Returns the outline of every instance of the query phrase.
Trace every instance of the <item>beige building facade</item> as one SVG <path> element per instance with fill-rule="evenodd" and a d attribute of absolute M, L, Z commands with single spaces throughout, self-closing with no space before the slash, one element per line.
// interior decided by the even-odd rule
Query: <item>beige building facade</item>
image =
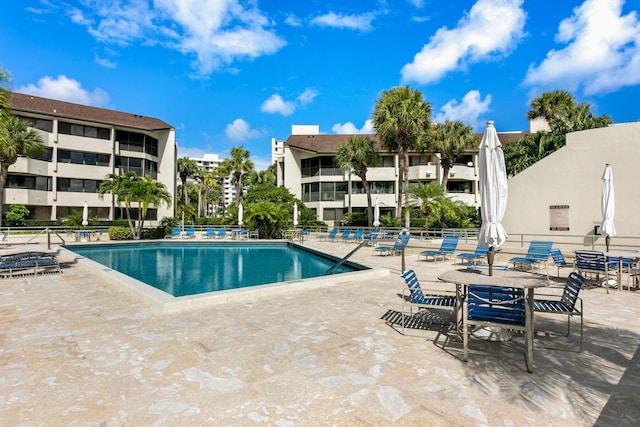
<path fill-rule="evenodd" d="M 338 147 L 356 135 L 334 134 L 320 134 L 317 126 L 292 126 L 292 133 L 284 143 L 282 156 L 277 159 L 278 176 L 278 184 L 285 187 L 308 207 L 316 212 L 317 218 L 331 226 L 343 219 L 350 209 L 354 212 L 366 210 L 367 198 L 361 180 L 357 176 L 343 172 L 336 166 L 334 160 Z M 368 168 L 367 179 L 371 187 L 373 204 L 378 198 L 382 215 L 388 213 L 394 216 L 398 198 L 397 184 L 399 172 L 399 160 L 397 154 L 384 151 L 380 145 L 376 134 L 366 136 L 374 141 L 380 154 L 379 165 Z M 478 207 L 480 200 L 478 192 L 478 148 L 470 150 L 459 156 L 454 166 L 449 172 L 447 188 L 447 195 L 454 200 L 460 201 L 469 206 Z M 438 153 L 428 153 L 412 152 L 409 159 L 409 183 L 443 182 L 443 171 Z M 508 139 L 519 137 L 523 133 L 499 133 L 499 138 L 504 141 Z M 476 135 L 479 147 L 482 134 Z"/>
<path fill-rule="evenodd" d="M 618 240 L 614 243 L 625 244 L 624 237 L 640 236 L 640 224 L 638 220 L 640 209 L 640 166 L 635 164 L 640 158 L 640 121 L 567 134 L 566 145 L 509 180 L 508 185 L 509 196 L 503 224 L 508 233 L 530 234 L 527 240 L 535 239 L 535 235 L 551 236 L 547 240 L 560 240 L 553 235 L 575 235 L 592 236 L 585 238 L 585 246 L 590 246 L 593 239 L 599 246 L 604 239 L 597 234 L 596 228 L 602 221 L 601 201 L 602 187 L 602 177 L 606 164 L 610 164 L 613 169 L 615 196 L 615 224 Z"/>
<path fill-rule="evenodd" d="M 21 158 L 9 168 L 9 174 L 3 202 L 6 211 L 8 205 L 23 204 L 31 211 L 31 219 L 52 220 L 65 217 L 83 208 L 84 202 L 88 203 L 90 219 L 108 220 L 126 218 L 123 210 L 109 193 L 100 199 L 98 189 L 107 175 L 123 170 L 136 172 L 140 176 L 149 175 L 153 179 L 164 184 L 171 195 L 172 201 L 171 205 L 151 206 L 146 220 L 151 225 L 165 217 L 175 216 L 176 172 L 176 152 L 175 129 L 160 119 L 16 93 L 10 95 L 10 105 L 12 113 L 27 121 L 40 134 L 48 151 L 39 159 Z"/>

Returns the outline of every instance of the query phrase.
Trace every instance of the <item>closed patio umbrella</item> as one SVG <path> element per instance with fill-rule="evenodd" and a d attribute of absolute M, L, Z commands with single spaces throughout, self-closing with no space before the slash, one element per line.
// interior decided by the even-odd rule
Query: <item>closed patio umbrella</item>
<path fill-rule="evenodd" d="M 376 199 L 374 207 L 374 215 L 373 224 L 372 222 L 373 227 L 379 227 L 380 225 L 380 210 L 379 201 L 376 197 Z"/>
<path fill-rule="evenodd" d="M 238 225 L 241 226 L 243 225 L 243 205 L 240 203 L 238 207 Z"/>
<path fill-rule="evenodd" d="M 615 199 L 612 168 L 610 164 L 606 164 L 602 179 L 603 183 L 601 203 L 602 215 L 603 218 L 600 229 L 600 234 L 605 236 L 606 250 L 609 251 L 610 237 L 614 237 L 616 234 L 614 223 L 615 203 Z"/>
<path fill-rule="evenodd" d="M 88 224 L 88 205 L 86 201 L 84 202 L 82 218 L 82 223 L 83 227 L 86 227 Z"/>
<path fill-rule="evenodd" d="M 479 149 L 479 186 L 481 205 L 482 224 L 479 236 L 479 244 L 489 248 L 487 258 L 489 266 L 489 273 L 491 276 L 495 249 L 501 246 L 506 240 L 508 236 L 501 223 L 506 209 L 508 192 L 506 168 L 501 144 L 496 132 L 493 121 L 488 121 Z"/>
<path fill-rule="evenodd" d="M 293 210 L 293 225 L 296 226 L 298 225 L 298 208 L 296 203 L 294 203 Z"/>

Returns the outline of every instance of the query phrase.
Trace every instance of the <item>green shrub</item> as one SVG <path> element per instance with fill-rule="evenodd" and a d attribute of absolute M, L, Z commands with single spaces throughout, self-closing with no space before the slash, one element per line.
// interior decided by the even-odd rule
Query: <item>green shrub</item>
<path fill-rule="evenodd" d="M 141 238 L 144 239 L 162 239 L 166 236 L 167 232 L 167 228 L 163 226 L 159 226 L 155 228 L 145 228 L 142 230 L 142 234 Z"/>
<path fill-rule="evenodd" d="M 110 227 L 108 230 L 110 240 L 131 240 L 133 237 L 130 228 L 124 227 Z"/>

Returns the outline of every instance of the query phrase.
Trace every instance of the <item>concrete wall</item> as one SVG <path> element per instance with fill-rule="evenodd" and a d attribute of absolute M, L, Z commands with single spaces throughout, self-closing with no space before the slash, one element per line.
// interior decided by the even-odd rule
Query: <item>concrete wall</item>
<path fill-rule="evenodd" d="M 637 163 L 640 158 L 640 121 L 567 134 L 567 145 L 509 180 L 509 191 L 508 202 L 503 224 L 508 233 L 555 234 L 594 235 L 594 226 L 602 221 L 601 205 L 602 177 L 606 163 L 612 164 L 615 190 L 615 217 L 614 222 L 618 237 L 640 235 L 640 167 Z M 550 230 L 551 221 L 550 206 L 567 206 L 569 230 Z"/>

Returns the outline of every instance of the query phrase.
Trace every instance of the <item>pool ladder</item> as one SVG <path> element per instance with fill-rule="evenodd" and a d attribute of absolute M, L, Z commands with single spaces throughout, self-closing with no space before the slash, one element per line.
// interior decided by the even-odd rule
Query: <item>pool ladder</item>
<path fill-rule="evenodd" d="M 334 273 L 336 269 L 346 262 L 346 260 L 363 246 L 369 243 L 369 241 L 365 240 L 364 240 L 354 249 L 350 252 L 344 257 L 336 262 L 336 264 L 335 264 L 325 272 L 325 275 L 329 275 Z"/>

